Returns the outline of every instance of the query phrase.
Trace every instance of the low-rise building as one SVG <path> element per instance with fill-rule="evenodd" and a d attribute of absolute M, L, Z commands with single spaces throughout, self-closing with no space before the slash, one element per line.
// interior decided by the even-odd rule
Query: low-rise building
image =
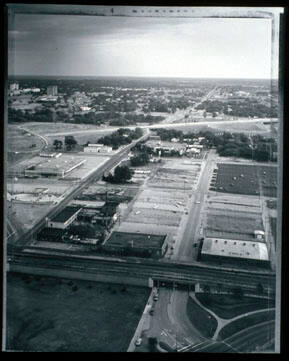
<path fill-rule="evenodd" d="M 35 176 L 44 177 L 58 177 L 63 178 L 70 172 L 84 164 L 87 160 L 76 157 L 60 157 L 58 158 L 54 157 L 46 161 L 41 161 L 34 164 L 25 169 L 24 174 L 27 177 Z"/>
<path fill-rule="evenodd" d="M 82 209 L 81 207 L 75 207 L 69 206 L 64 209 L 58 214 L 50 220 L 48 218 L 47 223 L 47 228 L 64 229 L 65 229 L 75 220 Z"/>
<path fill-rule="evenodd" d="M 177 154 L 182 155 L 185 153 L 186 149 L 186 144 L 184 143 L 174 143 L 166 141 L 162 141 L 148 140 L 150 141 L 146 142 L 146 146 L 152 150 L 155 154 L 159 154 L 160 153 L 166 155 L 177 153 Z"/>
<path fill-rule="evenodd" d="M 82 150 L 86 153 L 108 153 L 112 152 L 112 147 L 106 146 L 102 144 L 89 144 Z"/>
<path fill-rule="evenodd" d="M 237 264 L 250 265 L 269 266 L 269 258 L 267 246 L 264 242 L 258 242 L 238 240 L 225 239 L 217 238 L 204 238 L 201 253 L 201 261 L 227 262 Z"/>
<path fill-rule="evenodd" d="M 104 251 L 117 255 L 126 256 L 130 256 L 150 258 L 155 258 L 157 259 L 163 257 L 166 252 L 168 248 L 168 235 L 155 235 L 139 233 L 117 232 L 113 232 L 109 239 L 104 243 L 103 248 Z"/>

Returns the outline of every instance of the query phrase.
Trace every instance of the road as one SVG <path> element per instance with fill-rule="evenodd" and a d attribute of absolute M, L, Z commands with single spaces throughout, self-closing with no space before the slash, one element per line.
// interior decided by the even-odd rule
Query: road
<path fill-rule="evenodd" d="M 191 196 L 188 206 L 189 212 L 187 221 L 183 234 L 182 232 L 181 240 L 175 246 L 174 254 L 171 259 L 181 261 L 193 262 L 193 245 L 197 240 L 199 236 L 199 230 L 201 218 L 201 212 L 203 207 L 206 194 L 209 186 L 210 178 L 215 163 L 214 162 L 216 156 L 214 151 L 210 151 L 206 159 L 199 178 L 197 187 L 195 191 Z M 166 307 L 167 299 L 160 294 L 159 302 L 162 305 L 161 310 L 163 310 L 159 317 L 159 328 L 170 328 L 183 335 L 182 340 L 188 340 L 190 344 L 197 344 L 205 340 L 191 323 L 187 316 L 186 309 L 189 296 L 189 293 L 177 290 L 173 290 L 171 295 L 172 301 L 169 306 L 171 310 L 172 321 L 169 327 L 167 324 L 167 319 L 164 314 Z M 152 332 L 156 334 L 156 328 L 152 328 Z"/>
<path fill-rule="evenodd" d="M 210 182 L 210 178 L 215 165 L 216 155 L 215 151 L 211 150 L 208 155 L 203 168 L 201 172 L 196 191 L 192 195 L 190 201 L 189 208 L 189 212 L 188 219 L 184 233 L 183 232 L 182 242 L 176 253 L 172 258 L 181 261 L 185 261 L 189 262 L 193 261 L 193 244 L 198 242 L 197 241 L 200 236 L 200 225 L 202 213 L 204 206 L 206 194 L 208 190 Z"/>
<path fill-rule="evenodd" d="M 213 125 L 232 124 L 240 124 L 244 123 L 247 124 L 262 123 L 269 120 L 266 118 L 254 119 L 244 118 L 240 118 L 229 120 L 230 119 L 224 120 L 217 120 L 213 117 L 212 119 L 189 123 L 190 122 L 168 123 L 161 123 L 150 125 L 138 125 L 139 128 L 146 129 L 171 128 L 180 127 L 184 126 L 185 127 L 196 127 L 196 128 L 201 126 L 215 124 Z M 104 128 L 100 128 L 84 130 L 79 130 L 62 132 L 58 132 L 47 134 L 47 136 L 57 136 L 72 135 L 102 132 L 106 132 L 110 131 L 112 132 L 117 130 L 121 127 L 108 127 Z M 135 129 L 136 126 L 127 126 L 124 128 Z"/>
<path fill-rule="evenodd" d="M 183 352 L 193 352 L 228 353 L 242 353 L 264 351 L 268 348 L 270 351 L 274 351 L 274 345 L 275 335 L 274 331 L 275 327 L 275 320 L 271 320 L 262 322 L 238 332 L 226 339 L 221 341 L 208 341 L 195 346 L 191 346 L 183 350 Z"/>

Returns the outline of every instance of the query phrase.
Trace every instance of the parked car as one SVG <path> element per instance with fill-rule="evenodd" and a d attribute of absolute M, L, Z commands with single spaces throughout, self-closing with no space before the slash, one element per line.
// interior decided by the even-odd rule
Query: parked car
<path fill-rule="evenodd" d="M 155 295 L 153 299 L 154 301 L 158 301 L 158 295 Z"/>
<path fill-rule="evenodd" d="M 136 347 L 137 346 L 140 346 L 142 342 L 142 338 L 139 337 L 135 342 Z"/>
<path fill-rule="evenodd" d="M 152 317 L 154 314 L 154 310 L 152 308 L 149 313 Z"/>

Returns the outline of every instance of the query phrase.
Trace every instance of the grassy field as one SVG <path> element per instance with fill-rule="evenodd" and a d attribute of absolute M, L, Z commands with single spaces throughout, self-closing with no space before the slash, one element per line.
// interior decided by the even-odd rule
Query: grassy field
<path fill-rule="evenodd" d="M 187 307 L 187 313 L 190 320 L 194 326 L 204 337 L 208 337 L 211 338 L 214 334 L 215 331 L 217 327 L 217 320 L 206 311 L 199 306 L 193 299 L 189 298 L 188 300 Z"/>
<path fill-rule="evenodd" d="M 134 333 L 148 297 L 149 289 L 137 287 L 97 283 L 85 281 L 75 281 L 42 277 L 35 277 L 9 273 L 7 283 L 7 342 L 6 349 L 11 350 L 53 352 L 61 351 L 72 352 L 125 352 Z"/>
<path fill-rule="evenodd" d="M 238 332 L 250 327 L 270 320 L 274 320 L 275 316 L 275 311 L 271 310 L 273 311 L 266 311 L 251 315 L 243 317 L 237 320 L 230 323 L 223 328 L 221 330 L 219 334 L 219 339 L 223 339 L 224 340 Z"/>
<path fill-rule="evenodd" d="M 36 151 L 42 148 L 43 144 L 43 142 L 39 137 L 32 135 L 28 135 L 28 133 L 27 132 L 10 125 L 8 128 L 7 137 L 8 135 L 7 142 L 8 152 L 23 152 Z M 32 145 L 35 144 L 34 148 Z"/>
<path fill-rule="evenodd" d="M 275 301 L 256 298 L 245 297 L 241 300 L 233 297 L 229 295 L 219 295 L 203 293 L 197 293 L 196 296 L 199 301 L 207 308 L 213 311 L 217 315 L 222 318 L 226 319 L 230 319 L 244 313 L 253 311 L 261 309 L 271 308 L 275 306 Z"/>

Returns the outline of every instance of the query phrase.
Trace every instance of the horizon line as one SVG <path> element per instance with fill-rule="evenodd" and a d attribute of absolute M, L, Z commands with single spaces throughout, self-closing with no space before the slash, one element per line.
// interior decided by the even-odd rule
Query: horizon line
<path fill-rule="evenodd" d="M 63 75 L 41 74 L 8 74 L 8 78 L 11 77 L 18 77 L 22 76 L 29 77 L 89 77 L 93 78 L 102 77 L 120 77 L 125 78 L 123 77 L 132 78 L 159 78 L 180 79 L 222 79 L 235 80 L 233 79 L 240 80 L 278 80 L 278 77 L 274 78 L 275 77 L 269 78 L 252 78 L 246 77 L 242 78 L 234 77 L 203 77 L 181 76 L 161 76 L 151 75 L 147 76 L 141 75 Z"/>

